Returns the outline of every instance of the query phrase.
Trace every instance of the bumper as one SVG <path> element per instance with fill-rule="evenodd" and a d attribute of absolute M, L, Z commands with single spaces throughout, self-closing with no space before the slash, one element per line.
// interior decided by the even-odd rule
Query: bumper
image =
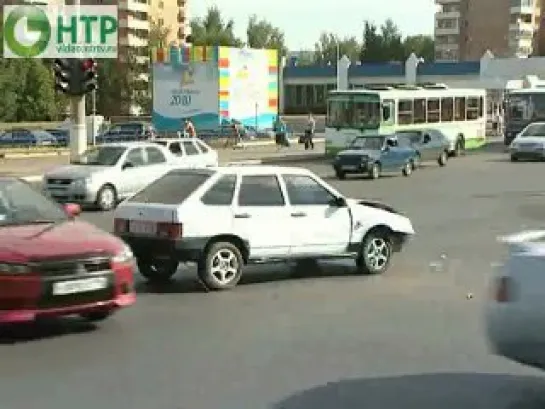
<path fill-rule="evenodd" d="M 149 255 L 159 258 L 175 259 L 181 262 L 190 261 L 199 261 L 203 255 L 206 245 L 209 241 L 209 237 L 197 238 L 185 238 L 176 240 L 148 237 L 144 237 L 127 234 L 121 234 L 120 236 L 131 249 L 137 258 L 147 257 Z"/>
<path fill-rule="evenodd" d="M 528 151 L 512 150 L 511 151 L 511 156 L 519 160 L 544 160 L 545 158 L 545 150 Z"/>
<path fill-rule="evenodd" d="M 71 275 L 55 276 L 39 275 L 17 276 L 0 276 L 0 323 L 9 323 L 30 321 L 43 316 L 60 316 L 76 314 L 98 310 L 111 310 L 131 305 L 135 302 L 134 281 L 134 267 L 132 263 L 117 266 L 114 270 L 83 275 Z M 79 281 L 94 278 L 99 278 L 106 282 L 105 287 L 86 291 L 62 293 L 56 293 L 55 284 Z"/>
<path fill-rule="evenodd" d="M 336 172 L 341 172 L 349 174 L 357 174 L 366 173 L 369 171 L 370 167 L 367 162 L 363 162 L 358 164 L 353 164 L 335 163 L 334 162 L 333 167 Z"/>
<path fill-rule="evenodd" d="M 93 190 L 87 189 L 78 189 L 70 187 L 61 189 L 57 188 L 50 188 L 46 186 L 44 190 L 47 195 L 56 201 L 60 203 L 75 203 L 83 205 L 89 205 L 94 204 L 96 200 L 97 192 Z"/>

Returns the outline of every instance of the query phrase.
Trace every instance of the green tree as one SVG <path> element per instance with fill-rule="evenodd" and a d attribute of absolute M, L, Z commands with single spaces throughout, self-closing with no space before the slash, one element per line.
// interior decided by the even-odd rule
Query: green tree
<path fill-rule="evenodd" d="M 337 61 L 337 57 L 341 57 L 345 55 L 352 61 L 357 60 L 359 56 L 361 47 L 356 38 L 354 37 L 348 37 L 341 39 L 331 33 L 324 32 L 320 36 L 319 40 L 315 45 L 315 63 L 334 63 Z"/>
<path fill-rule="evenodd" d="M 50 121 L 56 119 L 58 115 L 55 95 L 53 74 L 50 69 L 44 65 L 42 61 L 37 59 L 30 59 L 23 62 L 24 66 L 21 71 L 25 73 L 25 81 L 22 95 L 19 96 L 19 114 L 20 120 L 35 121 Z"/>
<path fill-rule="evenodd" d="M 148 45 L 150 47 L 164 47 L 168 46 L 167 42 L 169 36 L 171 32 L 170 28 L 165 27 L 155 20 L 150 21 L 150 27 Z"/>
<path fill-rule="evenodd" d="M 381 35 L 378 31 L 377 26 L 369 21 L 365 21 L 364 24 L 363 40 L 362 45 L 360 56 L 360 61 L 365 62 L 374 62 L 383 61 L 382 39 Z"/>
<path fill-rule="evenodd" d="M 219 8 L 214 6 L 209 8 L 204 18 L 197 18 L 192 20 L 190 24 L 192 31 L 191 37 L 193 45 L 222 46 L 241 47 L 243 43 L 234 33 L 234 20 L 229 20 L 225 21 L 222 16 Z"/>
<path fill-rule="evenodd" d="M 417 56 L 422 58 L 426 61 L 433 61 L 435 56 L 435 49 L 433 37 L 426 35 L 407 36 L 404 41 L 404 55 L 407 59 L 413 51 Z"/>
<path fill-rule="evenodd" d="M 257 15 L 252 15 L 249 20 L 246 33 L 247 33 L 247 43 L 248 47 L 259 49 L 274 49 L 278 50 L 280 56 L 284 56 L 287 54 L 288 50 L 285 44 L 285 34 L 277 27 L 275 27 L 270 23 L 263 19 L 258 19 Z"/>
<path fill-rule="evenodd" d="M 103 60 L 98 64 L 97 112 L 109 117 L 114 116 L 124 116 L 129 114 L 131 107 L 135 102 L 135 96 L 139 92 L 143 86 L 138 80 L 139 71 L 136 62 L 136 56 L 129 53 L 122 58 Z M 143 66 L 142 71 L 147 67 Z M 147 90 L 147 83 L 145 87 Z"/>

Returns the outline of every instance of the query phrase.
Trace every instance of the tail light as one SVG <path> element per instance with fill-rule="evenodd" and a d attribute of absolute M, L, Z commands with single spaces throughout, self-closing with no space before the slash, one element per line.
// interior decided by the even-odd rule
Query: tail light
<path fill-rule="evenodd" d="M 157 235 L 162 238 L 166 238 L 174 240 L 182 237 L 183 231 L 182 224 L 176 223 L 157 223 Z"/>
<path fill-rule="evenodd" d="M 114 221 L 114 233 L 119 234 L 128 232 L 128 220 L 124 219 L 115 218 Z"/>
<path fill-rule="evenodd" d="M 496 302 L 501 303 L 506 303 L 514 300 L 514 296 L 514 286 L 513 281 L 510 277 L 502 276 L 497 279 L 496 284 L 494 298 Z"/>

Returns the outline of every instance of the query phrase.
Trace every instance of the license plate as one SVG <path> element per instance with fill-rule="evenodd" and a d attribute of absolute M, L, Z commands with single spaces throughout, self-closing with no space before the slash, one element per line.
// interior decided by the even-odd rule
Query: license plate
<path fill-rule="evenodd" d="M 342 169 L 345 170 L 354 170 L 358 169 L 358 167 L 354 165 L 346 165 L 342 166 Z"/>
<path fill-rule="evenodd" d="M 66 295 L 100 290 L 106 288 L 108 284 L 108 279 L 105 277 L 95 277 L 93 278 L 67 281 L 54 283 L 52 291 L 54 295 Z"/>
<path fill-rule="evenodd" d="M 132 233 L 139 234 L 152 235 L 156 234 L 156 223 L 152 222 L 144 221 L 130 221 L 129 226 L 129 231 Z"/>

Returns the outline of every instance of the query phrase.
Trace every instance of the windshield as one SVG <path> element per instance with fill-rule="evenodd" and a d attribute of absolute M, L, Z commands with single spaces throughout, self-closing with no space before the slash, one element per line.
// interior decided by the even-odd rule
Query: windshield
<path fill-rule="evenodd" d="M 165 141 L 153 140 L 155 141 L 151 141 L 153 142 L 160 145 L 165 146 L 167 146 L 167 142 Z"/>
<path fill-rule="evenodd" d="M 545 93 L 526 93 L 524 94 L 513 94 L 508 97 L 506 114 L 509 119 L 517 121 L 525 121 L 534 120 L 540 118 L 545 118 Z"/>
<path fill-rule="evenodd" d="M 350 149 L 356 149 L 377 150 L 381 150 L 384 145 L 385 137 L 359 137 L 354 140 L 350 145 Z"/>
<path fill-rule="evenodd" d="M 95 148 L 90 149 L 85 152 L 76 160 L 71 163 L 75 164 L 86 165 L 111 166 L 115 166 L 127 148 L 120 146 L 100 146 Z"/>
<path fill-rule="evenodd" d="M 335 94 L 328 99 L 328 108 L 326 120 L 327 127 L 340 128 L 373 129 L 378 129 L 381 118 L 381 108 L 379 96 L 376 94 Z"/>
<path fill-rule="evenodd" d="M 533 137 L 538 136 L 545 137 L 545 123 L 535 123 L 537 124 L 532 124 L 527 127 L 520 135 L 520 137 Z"/>
<path fill-rule="evenodd" d="M 0 226 L 19 224 L 25 224 L 47 222 L 55 222 L 67 220 L 68 218 L 64 211 L 56 204 L 39 193 L 27 184 L 17 179 L 0 179 Z"/>

